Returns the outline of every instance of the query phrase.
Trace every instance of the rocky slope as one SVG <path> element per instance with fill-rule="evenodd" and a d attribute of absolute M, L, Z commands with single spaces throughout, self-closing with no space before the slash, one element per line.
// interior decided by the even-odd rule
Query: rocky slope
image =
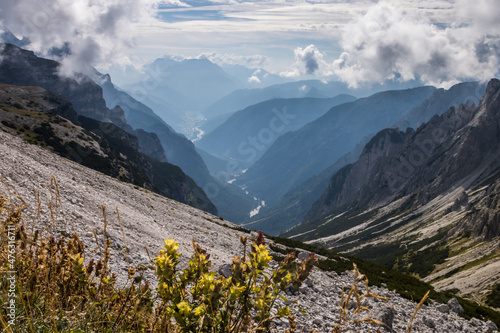
<path fill-rule="evenodd" d="M 486 92 L 479 105 L 463 105 L 449 110 L 441 116 L 436 116 L 416 130 L 409 129 L 405 132 L 389 129 L 378 133 L 366 146 L 358 161 L 342 169 L 331 178 L 328 188 L 310 210 L 303 223 L 287 235 L 340 250 L 348 251 L 421 276 L 443 289 L 458 289 L 464 295 L 481 298 L 499 281 L 500 253 L 498 246 L 500 239 L 499 215 L 497 210 L 500 160 L 500 81 L 494 79 L 489 82 Z"/>
<path fill-rule="evenodd" d="M 28 142 L 42 146 L 64 157 L 124 181 L 141 186 L 160 193 L 174 199 L 214 213 L 216 209 L 199 187 L 176 166 L 155 160 L 141 153 L 139 139 L 111 123 L 107 123 L 77 115 L 72 105 L 67 99 L 49 92 L 39 87 L 26 87 L 7 85 L 0 85 L 0 116 L 2 129 L 11 133 L 22 137 Z"/>
<path fill-rule="evenodd" d="M 58 235 L 78 231 L 87 248 L 87 259 L 99 253 L 94 237 L 94 231 L 100 243 L 103 238 L 103 221 L 100 209 L 101 204 L 105 205 L 109 222 L 107 232 L 112 242 L 111 263 L 113 270 L 119 274 L 120 281 L 124 281 L 128 268 L 121 226 L 114 213 L 117 208 L 123 223 L 124 235 L 129 259 L 132 265 L 141 264 L 149 266 L 150 262 L 148 255 L 154 256 L 161 249 L 164 238 L 174 238 L 179 241 L 183 264 L 191 251 L 192 238 L 211 253 L 211 260 L 216 268 L 230 262 L 233 255 L 241 254 L 240 234 L 248 236 L 247 232 L 237 231 L 237 227 L 210 214 L 122 182 L 65 159 L 4 132 L 0 130 L 0 174 L 4 182 L 0 183 L 1 190 L 10 193 L 11 197 L 16 193 L 23 197 L 27 205 L 24 212 L 35 219 L 26 218 L 27 224 L 43 229 L 51 224 L 47 219 L 36 219 L 38 207 L 35 193 L 39 192 L 41 216 L 48 216 L 51 196 L 49 191 L 51 176 L 57 180 L 60 203 L 52 208 L 57 212 L 55 227 Z M 287 297 L 293 310 L 297 315 L 299 329 L 314 329 L 319 332 L 331 332 L 339 317 L 338 305 L 342 294 L 342 287 L 348 287 L 353 281 L 353 273 L 328 273 L 315 269 L 310 278 L 298 292 L 290 292 Z M 491 322 L 486 322 L 475 319 L 467 320 L 457 315 L 453 301 L 449 305 L 432 303 L 421 308 L 414 324 L 423 332 L 496 332 L 496 326 Z M 385 302 L 371 300 L 367 316 L 381 320 L 391 326 L 395 332 L 403 332 L 408 325 L 416 304 L 383 287 L 372 287 L 371 291 L 391 298 Z M 363 324 L 361 331 L 372 331 L 378 327 Z M 278 322 L 277 327 L 280 332 L 287 327 L 287 322 Z M 355 324 L 348 324 L 345 332 L 356 332 Z M 354 319 L 353 312 L 356 307 L 352 302 L 348 315 Z M 153 274 L 146 272 L 146 279 L 154 283 Z"/>

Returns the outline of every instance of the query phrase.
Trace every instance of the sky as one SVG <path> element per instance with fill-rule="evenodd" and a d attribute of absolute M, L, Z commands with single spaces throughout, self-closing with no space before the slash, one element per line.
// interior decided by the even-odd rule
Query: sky
<path fill-rule="evenodd" d="M 64 47 L 70 50 L 62 59 L 64 73 L 70 74 L 91 65 L 104 72 L 119 71 L 129 66 L 138 68 L 164 55 L 178 59 L 204 57 L 220 65 L 239 64 L 254 68 L 263 68 L 272 73 L 291 79 L 317 78 L 344 81 L 353 87 L 372 82 L 421 80 L 423 83 L 446 87 L 463 80 L 486 80 L 498 74 L 500 63 L 500 7 L 497 0 L 335 0 L 280 0 L 260 1 L 224 0 L 164 0 L 0 0 L 0 24 L 20 37 L 27 36 L 32 43 L 29 47 L 37 52 L 49 56 L 54 48 Z"/>

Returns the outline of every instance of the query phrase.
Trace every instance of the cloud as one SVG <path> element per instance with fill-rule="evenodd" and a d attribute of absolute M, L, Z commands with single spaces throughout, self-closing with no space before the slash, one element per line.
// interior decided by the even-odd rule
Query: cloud
<path fill-rule="evenodd" d="M 248 78 L 248 82 L 251 83 L 255 83 L 260 84 L 261 82 L 260 78 L 258 76 L 262 71 L 262 69 L 258 69 Z M 267 74 L 268 73 L 264 74 L 267 75 Z"/>
<path fill-rule="evenodd" d="M 459 15 L 463 17 L 465 21 L 471 24 L 475 28 L 484 33 L 498 33 L 498 29 L 500 29 L 500 7 L 497 0 L 477 0 L 473 1 L 467 0 L 457 0 L 456 2 Z"/>
<path fill-rule="evenodd" d="M 402 10 L 386 1 L 381 1 L 345 28 L 341 44 L 344 51 L 333 63 L 332 70 L 339 78 L 355 88 L 362 82 L 383 82 L 387 80 L 407 81 L 417 79 L 429 84 L 440 86 L 449 86 L 459 81 L 474 79 L 485 80 L 490 78 L 498 72 L 500 62 L 498 37 L 498 33 L 486 34 L 484 28 L 479 27 L 476 21 L 481 21 L 482 10 L 468 22 L 456 22 L 445 28 L 439 28 L 427 19 L 415 16 Z M 489 19 L 487 26 L 490 30 L 497 22 Z M 494 0 L 478 0 L 484 4 L 488 3 L 493 7 Z M 469 1 L 459 0 L 458 6 L 460 11 L 461 3 L 470 3 Z"/>
<path fill-rule="evenodd" d="M 324 58 L 324 54 L 319 51 L 314 44 L 312 44 L 302 49 L 299 47 L 294 50 L 295 59 L 295 63 L 292 67 L 292 71 L 282 72 L 280 75 L 284 77 L 297 77 L 303 75 L 313 75 L 317 73 L 326 63 L 323 58 Z"/>
<path fill-rule="evenodd" d="M 210 60 L 210 61 L 219 65 L 240 65 L 245 66 L 251 68 L 256 68 L 265 66 L 269 59 L 265 56 L 256 54 L 257 55 L 248 55 L 224 54 L 220 54 L 216 52 L 212 52 L 210 53 L 204 53 L 200 54 L 197 58 L 202 58 Z"/>
<path fill-rule="evenodd" d="M 159 0 L 104 0 L 100 1 L 86 0 L 0 0 L 0 22 L 18 36 L 27 36 L 31 42 L 29 48 L 43 55 L 49 55 L 52 50 L 67 47 L 69 50 L 61 60 L 64 64 L 63 71 L 68 74 L 72 72 L 85 70 L 89 66 L 104 66 L 114 63 L 127 63 L 127 58 L 124 51 L 134 45 L 134 30 L 138 25 L 150 23 L 155 20 L 155 14 Z"/>

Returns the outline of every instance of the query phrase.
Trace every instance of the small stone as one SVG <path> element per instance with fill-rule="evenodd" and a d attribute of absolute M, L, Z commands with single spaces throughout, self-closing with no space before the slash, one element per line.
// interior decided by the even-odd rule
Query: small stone
<path fill-rule="evenodd" d="M 317 318 L 313 320 L 313 324 L 319 326 L 321 326 L 323 323 L 321 319 Z"/>
<path fill-rule="evenodd" d="M 433 320 L 431 320 L 433 319 L 426 316 L 422 316 L 422 322 L 428 327 L 434 329 L 436 326 Z"/>
<path fill-rule="evenodd" d="M 372 318 L 385 324 L 380 326 L 380 330 L 383 332 L 384 331 L 389 332 L 393 330 L 394 310 L 390 307 L 384 307 L 376 309 L 372 312 Z"/>
<path fill-rule="evenodd" d="M 450 307 L 449 309 L 448 305 L 444 304 L 441 304 L 436 307 L 437 310 L 443 313 L 449 313 Z"/>
<path fill-rule="evenodd" d="M 490 320 L 489 319 L 486 323 L 486 325 L 490 330 L 491 328 L 491 332 L 497 332 L 498 330 L 498 328 L 496 324 Z"/>
<path fill-rule="evenodd" d="M 478 319 L 473 317 L 473 318 L 470 319 L 470 323 L 474 326 L 476 327 L 481 326 L 484 324 L 481 320 Z"/>
<path fill-rule="evenodd" d="M 219 274 L 220 274 L 226 278 L 228 278 L 232 276 L 232 271 L 231 273 L 232 265 L 228 264 L 223 264 L 219 269 Z"/>
<path fill-rule="evenodd" d="M 300 288 L 299 286 L 299 292 L 303 294 L 307 294 L 309 292 L 309 288 L 305 286 L 301 286 Z"/>
<path fill-rule="evenodd" d="M 464 310 L 462 306 L 461 306 L 456 298 L 453 298 L 449 300 L 447 304 L 451 310 L 452 311 L 458 314 L 464 312 Z"/>

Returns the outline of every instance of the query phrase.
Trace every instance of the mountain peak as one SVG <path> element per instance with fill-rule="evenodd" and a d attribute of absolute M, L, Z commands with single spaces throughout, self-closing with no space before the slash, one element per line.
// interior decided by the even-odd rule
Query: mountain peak
<path fill-rule="evenodd" d="M 495 78 L 494 78 L 490 80 L 487 86 L 487 94 L 494 94 L 500 90 L 500 80 Z"/>

